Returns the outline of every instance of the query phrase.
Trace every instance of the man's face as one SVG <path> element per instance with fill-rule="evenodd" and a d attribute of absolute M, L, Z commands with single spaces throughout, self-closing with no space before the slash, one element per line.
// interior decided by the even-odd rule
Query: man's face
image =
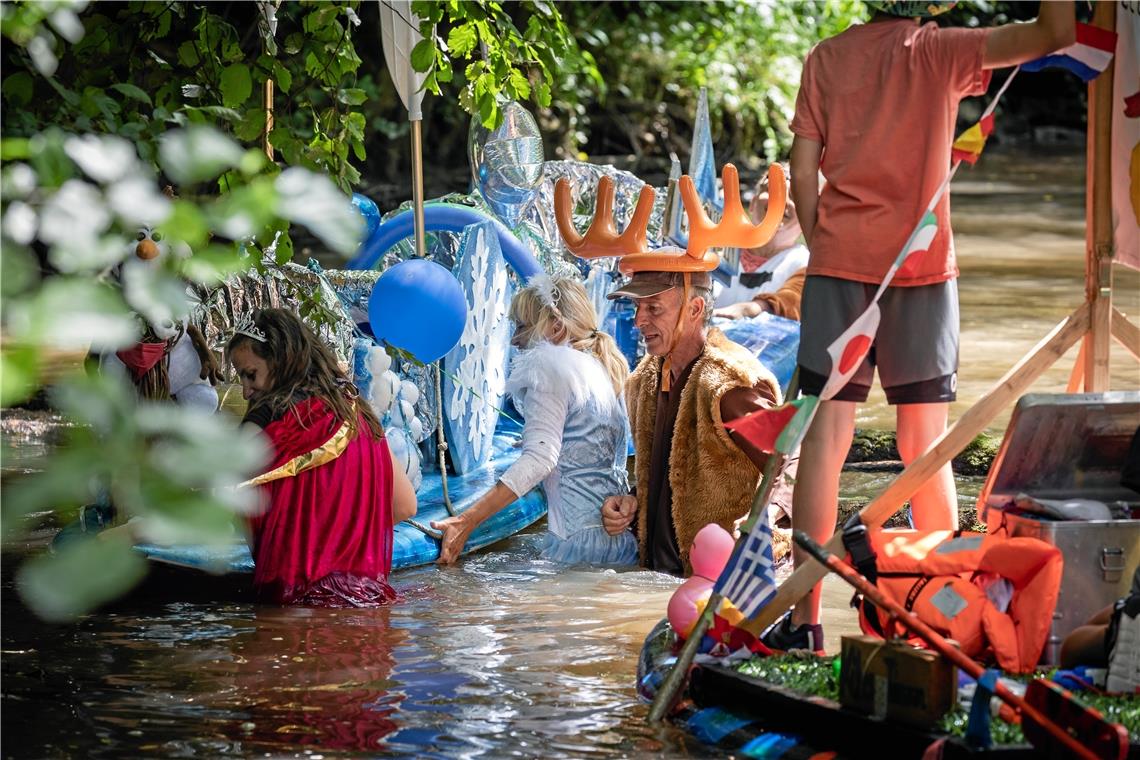
<path fill-rule="evenodd" d="M 678 315 L 682 306 L 683 294 L 680 288 L 675 287 L 656 295 L 635 299 L 635 325 L 643 336 L 648 353 L 655 356 L 665 356 L 673 345 L 673 335 L 677 329 Z"/>

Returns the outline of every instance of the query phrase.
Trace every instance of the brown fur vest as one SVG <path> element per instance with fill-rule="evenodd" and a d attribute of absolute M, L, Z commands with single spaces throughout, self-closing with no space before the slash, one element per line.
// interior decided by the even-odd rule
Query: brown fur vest
<path fill-rule="evenodd" d="M 706 524 L 714 521 L 731 532 L 734 521 L 748 513 L 760 473 L 751 460 L 737 447 L 723 427 L 720 405 L 723 395 L 732 388 L 768 384 L 775 399 L 781 399 L 779 386 L 773 375 L 745 348 L 727 339 L 719 329 L 709 330 L 704 351 L 697 360 L 682 392 L 669 459 L 669 481 L 672 491 L 672 518 L 686 575 L 690 575 L 689 550 L 697 532 Z M 647 354 L 630 376 L 626 386 L 626 396 L 636 453 L 635 471 L 637 488 L 639 552 L 644 565 L 646 555 L 650 457 L 653 444 L 661 359 Z"/>

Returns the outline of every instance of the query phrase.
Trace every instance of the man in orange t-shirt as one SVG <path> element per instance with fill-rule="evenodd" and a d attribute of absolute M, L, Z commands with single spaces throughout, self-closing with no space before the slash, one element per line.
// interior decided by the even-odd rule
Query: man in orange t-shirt
<path fill-rule="evenodd" d="M 819 394 L 832 367 L 826 348 L 861 314 L 948 171 L 958 101 L 985 92 L 991 69 L 1019 64 L 1071 44 L 1076 36 L 1073 2 L 1042 2 L 1036 21 L 984 29 L 953 29 L 917 20 L 953 3 L 925 2 L 870 2 L 877 11 L 869 23 L 855 26 L 817 45 L 806 58 L 791 131 L 795 134 L 791 155 L 792 193 L 811 255 L 802 300 L 802 330 L 798 359 L 802 392 Z M 897 406 L 897 443 L 904 464 L 915 460 L 946 428 L 949 402 L 955 400 L 958 357 L 958 308 L 948 195 L 937 206 L 938 232 L 928 252 L 907 261 L 880 300 L 881 320 L 870 356 L 834 399 L 823 402 L 803 443 L 793 505 L 793 526 L 824 542 L 835 529 L 840 473 L 853 437 L 856 404 L 866 400 L 876 367 L 889 403 Z M 957 527 L 957 502 L 952 472 L 948 464 L 911 497 L 914 527 L 924 529 Z M 775 649 L 822 648 L 818 586 L 764 636 Z M 819 173 L 827 180 L 820 194 Z"/>

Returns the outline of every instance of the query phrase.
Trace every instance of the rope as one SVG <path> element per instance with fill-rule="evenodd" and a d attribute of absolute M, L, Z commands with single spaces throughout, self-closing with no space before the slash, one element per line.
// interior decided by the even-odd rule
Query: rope
<path fill-rule="evenodd" d="M 412 518 L 408 518 L 403 521 L 431 538 L 439 541 L 442 537 L 442 532 L 429 527 Z"/>
<path fill-rule="evenodd" d="M 435 385 L 436 407 L 437 441 L 438 460 L 441 479 L 442 491 L 445 508 L 450 516 L 456 516 L 456 511 L 449 497 L 446 464 L 447 445 L 444 431 L 442 409 L 442 381 L 440 363 L 435 362 Z"/>

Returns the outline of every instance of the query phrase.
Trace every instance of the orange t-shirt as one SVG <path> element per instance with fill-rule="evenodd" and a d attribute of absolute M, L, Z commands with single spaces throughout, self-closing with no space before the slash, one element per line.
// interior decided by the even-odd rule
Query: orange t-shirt
<path fill-rule="evenodd" d="M 948 172 L 958 104 L 963 97 L 985 93 L 990 74 L 981 68 L 987 29 L 940 28 L 934 23 L 919 25 L 908 19 L 894 19 L 855 26 L 816 45 L 806 58 L 791 131 L 797 135 L 823 144 L 821 170 L 827 181 L 822 190 L 813 234 L 808 273 L 877 284 L 881 281 Z M 950 280 L 958 275 L 950 226 L 948 192 L 937 205 L 938 231 L 928 252 L 911 258 L 892 281 L 892 285 L 915 286 Z"/>

